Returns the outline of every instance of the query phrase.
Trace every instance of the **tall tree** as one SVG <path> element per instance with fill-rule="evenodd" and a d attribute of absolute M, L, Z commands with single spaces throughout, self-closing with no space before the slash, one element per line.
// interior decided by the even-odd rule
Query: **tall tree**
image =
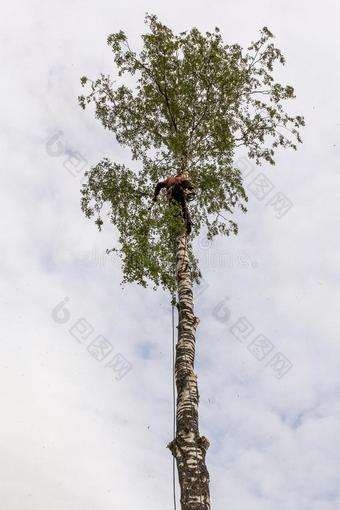
<path fill-rule="evenodd" d="M 192 241 L 205 227 L 208 240 L 219 234 L 237 233 L 237 224 L 230 218 L 236 206 L 245 212 L 247 199 L 240 172 L 234 165 L 235 150 L 243 145 L 249 157 L 259 164 L 266 161 L 273 165 L 277 147 L 296 149 L 296 143 L 301 142 L 298 129 L 305 124 L 302 116 L 289 116 L 284 110 L 283 102 L 294 97 L 293 87 L 275 82 L 273 75 L 274 63 L 285 64 L 284 57 L 271 41 L 274 35 L 264 26 L 258 39 L 245 49 L 236 44 L 225 44 L 218 29 L 202 34 L 196 27 L 176 35 L 154 15 L 146 15 L 147 33 L 142 35 L 143 47 L 138 54 L 130 48 L 126 34 L 122 30 L 109 36 L 107 42 L 113 53 L 119 84 L 102 74 L 95 81 L 82 76 L 81 83 L 88 91 L 78 99 L 84 109 L 92 101 L 95 106 L 95 114 L 105 127 L 113 132 L 118 142 L 130 149 L 132 158 L 138 162 L 134 170 L 105 158 L 87 172 L 87 182 L 82 189 L 82 209 L 87 217 L 94 218 L 100 230 L 105 215 L 118 230 L 118 243 L 109 250 L 117 253 L 122 260 L 123 282 L 135 282 L 145 287 L 149 284 L 169 290 L 178 309 L 178 336 L 175 367 L 177 394 L 176 434 L 168 446 L 176 459 L 180 485 L 182 510 L 210 510 L 209 476 L 205 461 L 209 441 L 199 434 L 197 377 L 194 371 L 196 329 L 199 321 L 194 314 L 192 284 L 199 283 L 202 275 L 192 248 Z M 188 174 L 196 192 L 196 200 L 189 204 L 193 224 L 192 233 L 188 236 L 177 202 L 162 201 L 150 208 L 153 191 L 158 181 L 169 175 Z"/>

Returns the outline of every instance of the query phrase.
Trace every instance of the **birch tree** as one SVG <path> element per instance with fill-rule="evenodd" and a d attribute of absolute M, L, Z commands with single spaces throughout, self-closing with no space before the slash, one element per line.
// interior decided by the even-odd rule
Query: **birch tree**
<path fill-rule="evenodd" d="M 122 283 L 134 282 L 144 287 L 161 288 L 169 291 L 178 310 L 178 338 L 176 348 L 175 372 L 177 392 L 176 419 L 176 434 L 168 446 L 176 460 L 179 479 L 182 510 L 210 510 L 209 476 L 206 464 L 206 454 L 210 441 L 199 433 L 197 376 L 194 371 L 196 329 L 200 320 L 194 314 L 192 285 L 200 282 L 202 275 L 193 250 L 193 241 L 203 229 L 210 240 L 217 235 L 237 234 L 238 227 L 232 216 L 236 207 L 246 212 L 247 197 L 240 172 L 235 165 L 235 154 L 240 146 L 257 165 L 266 162 L 274 165 L 276 152 L 280 147 L 296 149 L 300 139 L 299 128 L 304 125 L 304 117 L 289 115 L 284 108 L 285 102 L 295 97 L 293 87 L 276 82 L 273 76 L 275 64 L 284 65 L 285 60 L 280 50 L 274 46 L 272 33 L 265 26 L 260 32 L 259 39 L 244 48 L 237 44 L 225 44 L 218 28 L 203 34 L 196 28 L 176 34 L 154 15 L 146 15 L 147 32 L 143 36 L 139 54 L 130 47 L 126 34 L 122 31 L 108 35 L 107 42 L 112 51 L 115 68 L 114 79 L 101 73 L 97 79 L 81 78 L 84 94 L 79 97 L 80 106 L 85 109 L 90 103 L 94 105 L 95 115 L 105 128 L 113 132 L 118 143 L 130 150 L 133 167 L 104 158 L 87 172 L 87 180 L 82 189 L 82 208 L 86 216 L 94 219 L 99 229 L 105 220 L 114 224 L 118 241 L 106 251 L 116 253 L 122 263 Z M 192 220 L 192 233 L 187 235 L 178 204 L 161 201 L 151 206 L 155 184 L 168 176 L 186 173 L 195 188 L 196 199 L 188 204 Z"/>

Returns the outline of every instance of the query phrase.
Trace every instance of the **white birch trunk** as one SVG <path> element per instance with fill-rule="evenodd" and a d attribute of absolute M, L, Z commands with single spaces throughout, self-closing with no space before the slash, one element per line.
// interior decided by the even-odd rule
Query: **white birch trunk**
<path fill-rule="evenodd" d="M 179 314 L 178 337 L 176 348 L 175 373 L 177 392 L 176 431 L 176 437 L 168 446 L 176 459 L 181 493 L 181 510 L 210 510 L 209 477 L 205 462 L 205 457 L 209 442 L 204 436 L 199 437 L 198 416 L 198 405 L 199 397 L 197 383 L 197 377 L 194 371 L 195 347 L 195 335 L 199 320 L 193 313 L 193 297 L 191 276 L 187 248 L 186 235 L 179 238 L 177 248 L 177 258 L 178 310 Z"/>

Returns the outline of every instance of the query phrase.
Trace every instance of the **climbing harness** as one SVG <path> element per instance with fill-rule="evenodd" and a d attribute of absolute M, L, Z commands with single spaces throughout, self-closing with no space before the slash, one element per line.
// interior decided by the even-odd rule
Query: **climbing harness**
<path fill-rule="evenodd" d="M 186 189 L 184 190 L 186 201 L 190 202 L 196 199 L 196 193 L 192 190 Z"/>

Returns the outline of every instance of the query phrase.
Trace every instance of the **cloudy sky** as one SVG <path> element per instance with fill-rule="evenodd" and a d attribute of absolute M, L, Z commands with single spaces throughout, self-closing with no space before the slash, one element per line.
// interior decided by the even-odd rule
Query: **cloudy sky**
<path fill-rule="evenodd" d="M 109 225 L 100 233 L 81 213 L 79 191 L 83 172 L 105 156 L 122 163 L 130 157 L 94 117 L 91 110 L 82 111 L 77 103 L 81 75 L 95 77 L 101 72 L 114 76 L 112 57 L 106 42 L 107 35 L 124 28 L 134 48 L 139 48 L 145 12 L 154 13 L 177 32 L 196 26 L 203 31 L 219 26 L 225 41 L 247 46 L 265 25 L 271 29 L 288 62 L 279 77 L 296 88 L 295 112 L 305 115 L 307 125 L 298 152 L 281 151 L 275 167 L 254 167 L 240 154 L 250 198 L 248 214 L 238 216 L 239 236 L 230 239 L 220 238 L 209 244 L 202 234 L 196 245 L 205 281 L 196 290 L 196 313 L 201 321 L 197 335 L 197 371 L 199 376 L 201 431 L 212 442 L 206 458 L 211 477 L 212 509 L 217 510 L 338 510 L 340 505 L 338 432 L 340 428 L 339 253 L 340 144 L 338 3 L 334 1 L 194 1 L 165 3 L 133 0 L 125 4 L 108 1 L 10 1 L 1 7 L 1 135 L 2 175 L 0 191 L 3 210 L 1 224 L 1 370 L 0 499 L 3 510 L 119 510 L 172 508 L 172 460 L 166 445 L 172 438 L 171 312 L 167 294 L 131 285 L 122 289 L 120 263 L 104 254 L 113 245 L 114 234 Z M 98 359 L 98 343 L 105 347 L 105 358 Z M 116 361 L 125 362 L 125 371 L 117 371 Z M 277 197 L 284 197 L 286 208 L 278 207 Z"/>

